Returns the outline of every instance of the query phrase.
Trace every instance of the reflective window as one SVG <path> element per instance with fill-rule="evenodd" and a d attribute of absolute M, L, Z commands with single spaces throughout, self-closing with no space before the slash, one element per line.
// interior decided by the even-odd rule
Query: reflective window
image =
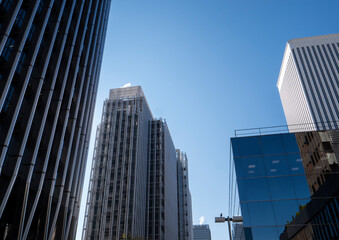
<path fill-rule="evenodd" d="M 25 17 L 27 13 L 26 10 L 22 9 L 20 9 L 16 19 L 15 22 L 15 23 L 19 28 L 22 27 L 23 22 Z"/>
<path fill-rule="evenodd" d="M 14 39 L 9 37 L 4 47 L 3 51 L 1 55 L 6 61 L 8 61 L 11 53 L 14 47 L 15 42 Z"/>

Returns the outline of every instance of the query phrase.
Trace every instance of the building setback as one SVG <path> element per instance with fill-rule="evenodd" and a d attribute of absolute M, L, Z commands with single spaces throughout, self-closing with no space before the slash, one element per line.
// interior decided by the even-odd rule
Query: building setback
<path fill-rule="evenodd" d="M 110 0 L 95 0 L 73 1 L 49 0 L 26 1 L 2 0 L 0 4 L 0 154 L 0 238 L 5 239 L 74 239 L 75 235 L 87 156 L 87 152 L 100 70 L 110 4 Z"/>
<path fill-rule="evenodd" d="M 128 238 L 137 239 L 158 239 L 173 240 L 178 239 L 178 212 L 177 167 L 176 152 L 166 122 L 160 119 L 154 119 L 152 115 L 141 87 L 137 86 L 110 90 L 110 98 L 105 101 L 101 123 L 98 127 L 86 211 L 83 238 L 88 239 L 99 239 L 103 238 L 112 239 Z"/>
<path fill-rule="evenodd" d="M 277 84 L 288 125 L 291 132 L 304 131 L 338 129 L 339 127 L 339 34 L 328 35 L 290 40 L 287 44 Z"/>

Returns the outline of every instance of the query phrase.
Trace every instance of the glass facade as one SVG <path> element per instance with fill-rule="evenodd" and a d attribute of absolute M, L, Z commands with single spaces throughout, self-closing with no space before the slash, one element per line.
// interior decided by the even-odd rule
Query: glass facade
<path fill-rule="evenodd" d="M 330 132 L 299 133 L 292 133 L 231 138 L 233 157 L 238 187 L 241 211 L 244 218 L 244 228 L 246 239 L 271 239 L 292 239 L 291 229 L 293 229 L 295 234 L 308 228 L 314 232 L 312 223 L 322 215 L 316 216 L 318 212 L 313 212 L 314 218 L 305 218 L 306 215 L 310 217 L 310 205 L 320 207 L 319 198 L 327 202 L 332 198 L 333 204 L 323 203 L 323 207 L 328 206 L 328 210 L 323 210 L 324 214 L 328 213 L 327 219 L 316 223 L 320 226 L 325 223 L 333 226 L 332 232 L 338 229 L 338 221 L 333 221 L 339 210 L 335 205 L 338 194 L 337 187 L 331 186 L 325 189 L 330 178 L 337 176 L 337 159 L 334 152 L 335 140 L 330 134 Z M 286 230 L 291 236 L 286 238 Z M 314 140 L 308 139 L 311 134 Z M 333 210 L 329 213 L 331 205 Z M 299 220 L 302 215 L 304 220 Z M 339 235 L 327 235 L 334 237 Z M 306 238 L 294 238 L 298 239 L 308 239 Z M 322 239 L 332 239 L 330 238 L 318 238 Z M 313 187 L 317 183 L 317 188 Z M 298 230 L 294 227 L 298 225 Z"/>
<path fill-rule="evenodd" d="M 0 187 L 0 239 L 74 239 L 76 231 L 82 189 L 95 102 L 111 0 L 36 0 L 32 1 L 14 0 L 0 0 Z"/>

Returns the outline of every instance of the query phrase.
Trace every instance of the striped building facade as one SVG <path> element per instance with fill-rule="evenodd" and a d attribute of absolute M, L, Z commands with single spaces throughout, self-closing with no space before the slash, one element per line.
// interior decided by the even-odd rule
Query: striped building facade
<path fill-rule="evenodd" d="M 160 119 L 154 119 L 142 90 L 140 86 L 115 89 L 111 89 L 109 99 L 105 100 L 101 123 L 98 127 L 86 209 L 83 233 L 83 239 L 131 239 L 174 240 L 178 239 L 177 169 L 176 153 L 173 142 L 169 131 L 166 122 Z"/>
<path fill-rule="evenodd" d="M 110 0 L 84 0 L 80 1 L 52 0 L 1 0 L 0 5 L 0 185 L 0 239 L 74 239 L 76 230 L 81 195 L 94 107 L 102 58 L 110 4 Z"/>
<path fill-rule="evenodd" d="M 339 34 L 328 35 L 291 40 L 287 43 L 277 85 L 290 132 L 320 130 L 339 129 Z"/>
<path fill-rule="evenodd" d="M 102 117 L 102 121 L 98 128 L 97 133 L 91 173 L 88 197 L 85 215 L 83 239 L 119 239 L 129 237 L 144 239 L 146 226 L 145 222 L 146 218 L 147 168 L 149 125 L 153 118 L 141 88 L 139 87 L 111 89 L 109 98 L 105 102 Z"/>

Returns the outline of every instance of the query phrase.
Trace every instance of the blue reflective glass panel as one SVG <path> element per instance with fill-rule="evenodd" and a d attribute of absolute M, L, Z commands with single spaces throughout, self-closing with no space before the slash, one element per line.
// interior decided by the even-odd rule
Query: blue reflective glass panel
<path fill-rule="evenodd" d="M 255 178 L 253 179 L 239 179 L 238 181 L 239 185 L 240 201 L 266 201 L 271 199 L 270 197 L 269 188 L 267 180 L 267 178 Z"/>
<path fill-rule="evenodd" d="M 275 155 L 263 156 L 264 161 L 265 165 L 266 173 L 267 171 L 267 176 L 276 176 L 289 175 L 290 173 L 288 163 L 286 158 L 286 154 L 282 154 L 284 155 L 278 154 L 280 155 Z"/>
<path fill-rule="evenodd" d="M 261 149 L 260 146 L 260 141 L 259 137 L 246 137 L 242 138 L 233 138 L 231 139 L 233 154 L 235 158 L 240 157 L 255 156 L 262 155 Z"/>
<path fill-rule="evenodd" d="M 263 155 L 268 155 L 280 153 L 284 153 L 285 151 L 283 147 L 281 135 L 266 135 L 268 136 L 263 136 L 260 138 L 261 142 L 262 151 Z"/>
<path fill-rule="evenodd" d="M 295 176 L 290 176 L 292 177 L 293 185 L 294 189 L 295 187 L 296 197 L 299 199 L 308 198 L 310 197 L 310 193 L 305 176 L 306 175 L 297 175 Z"/>
<path fill-rule="evenodd" d="M 284 151 L 287 153 L 299 153 L 300 151 L 298 146 L 297 143 L 295 135 L 296 134 L 282 134 L 281 136 L 284 148 Z"/>
<path fill-rule="evenodd" d="M 282 176 L 280 177 L 275 177 L 267 178 L 268 183 L 269 187 L 270 196 L 269 200 L 273 200 L 290 199 L 295 199 L 296 195 L 295 190 L 293 186 L 293 182 L 291 176 Z"/>
<path fill-rule="evenodd" d="M 294 216 L 295 217 L 297 212 L 299 212 L 299 206 L 297 200 L 281 200 L 279 201 L 273 201 L 272 203 L 274 211 L 274 215 L 276 219 L 277 225 L 283 225 L 287 224 L 287 221 L 291 222 L 292 220 L 292 216 Z"/>
<path fill-rule="evenodd" d="M 234 159 L 235 163 L 237 178 L 245 178 L 262 177 L 266 176 L 265 166 L 264 165 L 262 157 L 244 157 L 242 158 L 238 158 Z"/>
<path fill-rule="evenodd" d="M 260 202 L 249 202 L 247 203 L 249 216 L 250 218 L 250 223 L 252 227 L 255 226 L 272 226 L 276 225 L 272 203 L 269 201 L 264 201 Z"/>
<path fill-rule="evenodd" d="M 279 236 L 278 231 L 276 227 L 255 227 L 257 228 L 252 228 L 252 233 L 253 239 L 264 240 L 272 240 L 279 239 Z"/>
<path fill-rule="evenodd" d="M 286 155 L 288 162 L 288 164 L 291 176 L 292 175 L 305 175 L 304 168 L 302 163 L 302 159 L 300 155 L 301 154 L 290 154 Z"/>

